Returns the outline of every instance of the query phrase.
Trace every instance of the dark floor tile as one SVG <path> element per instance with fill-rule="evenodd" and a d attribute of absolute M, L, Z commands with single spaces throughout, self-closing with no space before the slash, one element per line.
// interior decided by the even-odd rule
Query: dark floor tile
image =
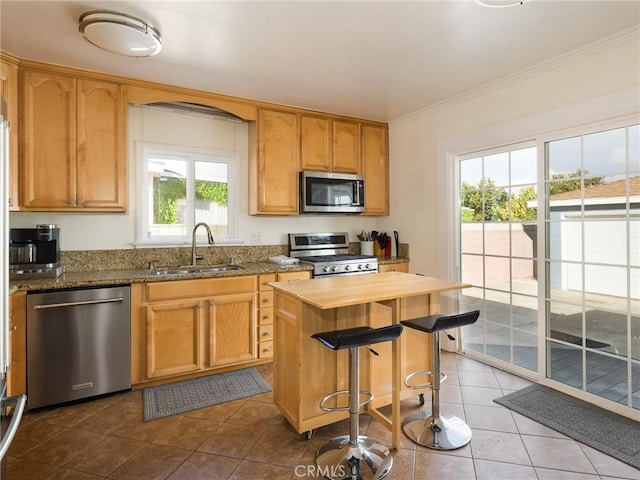
<path fill-rule="evenodd" d="M 141 414 L 135 410 L 127 407 L 116 405 L 109 405 L 98 413 L 87 418 L 77 424 L 76 428 L 97 433 L 101 433 L 107 435 L 112 433 L 123 426 L 141 421 Z"/>
<path fill-rule="evenodd" d="M 298 434 L 292 429 L 288 431 L 277 425 L 272 428 L 267 429 L 265 433 L 248 453 L 246 457 L 247 460 L 293 467 L 298 464 L 308 445 L 308 441 L 303 436 Z"/>
<path fill-rule="evenodd" d="M 191 450 L 195 450 L 212 434 L 219 428 L 222 424 L 203 419 L 183 417 L 153 441 L 155 443 Z"/>
<path fill-rule="evenodd" d="M 136 454 L 112 473 L 109 477 L 118 480 L 163 480 L 178 468 L 191 453 L 191 451 L 162 445 L 150 444 Z"/>
<path fill-rule="evenodd" d="M 24 454 L 23 457 L 36 461 L 56 466 L 62 466 L 78 455 L 99 442 L 105 437 L 100 434 L 73 429 L 69 429 L 65 431 L 41 444 Z"/>
<path fill-rule="evenodd" d="M 229 480 L 289 480 L 293 473 L 293 468 L 248 461 L 246 460 L 241 462 L 241 463 L 229 478 Z"/>
<path fill-rule="evenodd" d="M 51 424 L 39 420 L 30 423 L 25 426 L 20 426 L 8 450 L 8 455 L 20 456 L 29 451 L 53 437 L 60 434 L 69 428 Z"/>
<path fill-rule="evenodd" d="M 106 477 L 147 445 L 140 441 L 116 437 L 107 436 L 100 442 L 74 458 L 65 465 L 65 468 L 77 471 Z"/>
<path fill-rule="evenodd" d="M 198 447 L 198 451 L 220 455 L 223 455 L 238 458 L 244 458 L 251 449 L 265 432 L 266 429 L 260 429 L 240 425 L 228 424 L 223 424 Z"/>
<path fill-rule="evenodd" d="M 9 458 L 7 464 L 7 480 L 42 480 L 55 471 L 57 467 L 23 458 Z"/>
<path fill-rule="evenodd" d="M 226 422 L 240 425 L 260 427 L 268 427 L 275 419 L 281 415 L 279 410 L 275 405 L 252 401 L 247 401 L 232 415 L 227 420 Z"/>
<path fill-rule="evenodd" d="M 230 476 L 240 463 L 240 459 L 200 452 L 195 452 L 184 462 L 169 476 L 167 480 L 226 480 Z"/>

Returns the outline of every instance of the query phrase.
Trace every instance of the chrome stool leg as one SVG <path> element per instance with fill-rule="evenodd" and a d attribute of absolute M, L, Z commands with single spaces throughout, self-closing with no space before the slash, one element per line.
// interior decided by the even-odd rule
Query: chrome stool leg
<path fill-rule="evenodd" d="M 441 417 L 440 412 L 440 402 L 439 397 L 441 381 L 440 346 L 439 331 L 434 331 L 432 345 L 432 414 L 428 415 L 424 412 L 407 417 L 403 423 L 403 429 L 406 435 L 416 443 L 432 449 L 447 450 L 461 448 L 470 442 L 472 435 L 470 427 L 462 420 L 457 417 Z"/>
<path fill-rule="evenodd" d="M 360 401 L 359 368 L 359 347 L 349 347 L 349 417 L 350 423 L 349 434 L 334 438 L 326 443 L 317 451 L 316 458 L 319 473 L 332 480 L 366 480 L 381 479 L 387 475 L 392 467 L 393 459 L 388 448 L 379 442 L 368 437 L 359 435 L 359 410 L 362 405 Z"/>

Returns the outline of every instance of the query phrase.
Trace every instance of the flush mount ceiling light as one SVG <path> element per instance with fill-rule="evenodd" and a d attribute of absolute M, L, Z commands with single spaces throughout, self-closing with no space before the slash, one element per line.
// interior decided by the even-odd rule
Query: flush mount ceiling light
<path fill-rule="evenodd" d="M 81 14 L 79 18 L 79 30 L 86 40 L 92 44 L 104 50 L 121 55 L 133 57 L 144 57 L 158 54 L 162 48 L 161 34 L 158 30 L 143 20 L 133 16 L 109 10 L 90 10 Z"/>
<path fill-rule="evenodd" d="M 485 7 L 496 8 L 509 7 L 524 4 L 530 0 L 475 0 L 478 4 Z"/>

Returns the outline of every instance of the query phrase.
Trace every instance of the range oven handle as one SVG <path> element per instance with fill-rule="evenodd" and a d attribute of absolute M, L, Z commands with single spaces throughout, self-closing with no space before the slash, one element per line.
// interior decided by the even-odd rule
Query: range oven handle
<path fill-rule="evenodd" d="M 1 400 L 3 403 L 16 401 L 16 405 L 9 425 L 7 430 L 4 434 L 0 446 L 0 460 L 3 459 L 16 433 L 23 414 L 27 398 L 26 395 L 18 395 L 20 396 L 9 397 Z"/>
<path fill-rule="evenodd" d="M 70 302 L 50 304 L 39 304 L 34 306 L 35 310 L 41 309 L 56 308 L 74 306 L 87 305 L 105 303 L 110 303 L 123 302 L 124 299 L 121 297 L 116 298 L 104 299 L 96 300 L 82 301 L 74 302 Z"/>

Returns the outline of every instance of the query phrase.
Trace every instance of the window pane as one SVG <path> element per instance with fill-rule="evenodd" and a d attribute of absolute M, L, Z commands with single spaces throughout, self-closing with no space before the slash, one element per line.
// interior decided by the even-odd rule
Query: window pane
<path fill-rule="evenodd" d="M 584 142 L 583 147 L 584 157 L 583 166 L 585 178 L 606 177 L 608 181 L 623 178 L 626 171 L 626 129 L 622 128 L 620 129 L 610 130 L 596 133 L 584 136 Z"/>
<path fill-rule="evenodd" d="M 552 379 L 575 388 L 582 389 L 582 374 L 583 368 L 582 353 L 580 348 L 548 341 L 547 362 L 548 367 L 547 376 Z"/>
<path fill-rule="evenodd" d="M 461 228 L 461 253 L 470 253 L 483 254 L 483 225 L 480 223 L 462 223 Z"/>
<path fill-rule="evenodd" d="M 228 221 L 227 210 L 229 197 L 228 196 L 228 182 L 227 163 L 221 163 L 207 162 L 195 161 L 195 223 L 204 222 L 208 224 L 211 228 L 214 236 L 228 236 Z"/>
<path fill-rule="evenodd" d="M 186 184 L 187 162 L 183 160 L 152 158 L 148 158 L 148 173 L 150 179 L 148 183 L 150 187 L 149 197 L 149 229 L 148 234 L 149 238 L 160 237 L 182 236 L 186 235 Z"/>
<path fill-rule="evenodd" d="M 630 177 L 640 175 L 640 124 L 627 128 L 628 136 L 628 144 L 629 152 L 628 150 L 629 162 L 629 173 Z"/>
<path fill-rule="evenodd" d="M 535 184 L 537 177 L 537 150 L 535 146 L 528 148 L 517 150 L 511 152 L 511 185 Z"/>
<path fill-rule="evenodd" d="M 547 145 L 549 179 L 562 178 L 579 177 L 582 166 L 581 159 L 581 137 L 573 137 L 552 142 Z"/>
<path fill-rule="evenodd" d="M 592 393 L 616 402 L 621 403 L 626 405 L 628 400 L 628 389 L 627 362 L 607 356 L 588 351 L 586 354 L 586 379 L 587 383 L 586 388 L 588 392 Z"/>
<path fill-rule="evenodd" d="M 496 186 L 505 186 L 509 185 L 509 153 L 507 152 L 484 157 L 484 177 L 487 181 L 492 180 Z"/>
<path fill-rule="evenodd" d="M 482 158 L 476 158 L 465 160 L 460 162 L 460 180 L 461 184 L 466 183 L 470 185 L 475 185 L 479 184 L 482 179 Z"/>
<path fill-rule="evenodd" d="M 484 281 L 483 274 L 484 270 L 483 263 L 483 257 L 478 255 L 461 255 L 461 282 L 467 283 L 478 286 L 484 286 Z"/>

